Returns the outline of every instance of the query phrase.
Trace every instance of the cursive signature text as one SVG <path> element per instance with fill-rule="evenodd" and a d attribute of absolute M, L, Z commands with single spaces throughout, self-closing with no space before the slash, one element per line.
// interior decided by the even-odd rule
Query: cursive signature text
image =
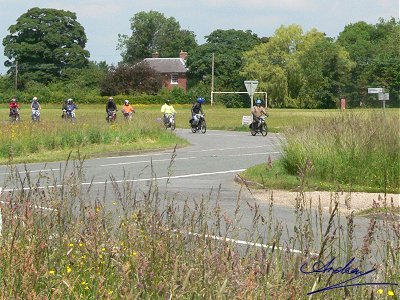
<path fill-rule="evenodd" d="M 399 284 L 391 283 L 352 283 L 354 279 L 360 278 L 377 270 L 374 268 L 364 272 L 357 268 L 351 266 L 355 259 L 354 257 L 347 262 L 345 266 L 334 267 L 333 264 L 336 258 L 337 257 L 333 257 L 329 262 L 325 263 L 321 261 L 317 261 L 312 265 L 311 270 L 307 270 L 308 264 L 307 262 L 303 263 L 300 268 L 300 271 L 305 274 L 320 273 L 325 273 L 345 275 L 352 275 L 352 277 L 336 284 L 325 287 L 308 293 L 306 294 L 309 295 L 333 289 L 353 286 L 374 285 L 389 285 L 396 286 Z"/>

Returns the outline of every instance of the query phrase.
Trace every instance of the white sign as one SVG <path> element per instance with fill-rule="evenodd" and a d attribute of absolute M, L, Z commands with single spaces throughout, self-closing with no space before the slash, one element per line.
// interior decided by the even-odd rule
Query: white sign
<path fill-rule="evenodd" d="M 370 94 L 374 94 L 383 93 L 383 88 L 368 88 L 368 93 Z"/>
<path fill-rule="evenodd" d="M 242 125 L 248 125 L 252 123 L 252 119 L 251 116 L 242 116 Z"/>
<path fill-rule="evenodd" d="M 258 84 L 258 81 L 244 81 L 245 86 L 247 91 L 250 96 L 254 96 L 252 95 L 254 94 Z"/>
<path fill-rule="evenodd" d="M 389 100 L 389 93 L 378 93 L 378 100 L 387 101 Z"/>

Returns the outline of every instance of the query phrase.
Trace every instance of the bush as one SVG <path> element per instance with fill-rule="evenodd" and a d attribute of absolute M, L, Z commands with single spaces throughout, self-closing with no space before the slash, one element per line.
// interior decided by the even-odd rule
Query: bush
<path fill-rule="evenodd" d="M 400 139 L 399 134 L 400 130 L 397 116 L 375 113 L 359 114 L 352 112 L 347 112 L 338 116 L 322 118 L 313 123 L 296 130 L 286 132 L 287 142 L 283 159 L 283 163 L 287 171 L 294 175 L 307 164 L 312 164 L 311 177 L 320 178 L 325 181 L 335 182 L 342 185 L 361 185 L 372 189 L 387 190 L 398 190 L 400 183 L 400 171 L 398 167 L 400 163 Z"/>

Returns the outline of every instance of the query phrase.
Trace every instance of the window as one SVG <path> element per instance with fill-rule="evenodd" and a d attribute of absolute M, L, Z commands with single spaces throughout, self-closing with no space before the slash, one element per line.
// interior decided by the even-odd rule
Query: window
<path fill-rule="evenodd" d="M 178 75 L 177 73 L 173 73 L 172 75 L 171 73 L 171 84 L 178 84 Z"/>

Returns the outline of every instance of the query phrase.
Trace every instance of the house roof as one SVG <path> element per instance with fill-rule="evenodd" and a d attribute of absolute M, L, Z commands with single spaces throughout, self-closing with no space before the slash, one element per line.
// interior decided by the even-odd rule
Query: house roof
<path fill-rule="evenodd" d="M 184 60 L 180 58 L 145 58 L 144 61 L 150 64 L 148 65 L 155 70 L 160 73 L 186 73 L 187 71 Z"/>

